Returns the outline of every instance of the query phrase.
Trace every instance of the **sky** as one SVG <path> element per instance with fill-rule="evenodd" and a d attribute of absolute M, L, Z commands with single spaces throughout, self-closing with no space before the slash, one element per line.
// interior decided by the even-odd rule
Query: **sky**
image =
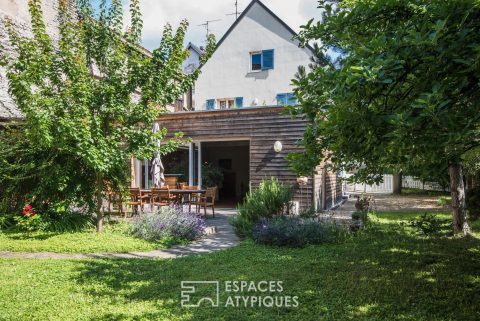
<path fill-rule="evenodd" d="M 143 28 L 143 45 L 150 50 L 158 47 L 161 37 L 164 25 L 168 22 L 175 26 L 184 19 L 187 19 L 190 25 L 186 38 L 185 43 L 191 42 L 199 46 L 203 45 L 206 37 L 206 30 L 204 26 L 199 26 L 207 20 L 215 20 L 220 19 L 220 21 L 211 23 L 210 28 L 211 32 L 216 35 L 218 41 L 228 29 L 235 22 L 235 15 L 226 16 L 235 12 L 235 0 L 140 0 L 142 14 L 144 23 Z M 318 0 L 261 0 L 268 7 L 292 28 L 296 31 L 300 31 L 300 26 L 312 18 L 319 19 L 321 10 L 317 9 Z M 239 12 L 247 7 L 251 0 L 238 0 Z M 128 0 L 125 0 L 124 10 L 128 10 Z M 128 25 L 128 15 L 126 11 L 125 20 Z M 93 0 L 94 3 L 99 3 L 101 0 Z"/>

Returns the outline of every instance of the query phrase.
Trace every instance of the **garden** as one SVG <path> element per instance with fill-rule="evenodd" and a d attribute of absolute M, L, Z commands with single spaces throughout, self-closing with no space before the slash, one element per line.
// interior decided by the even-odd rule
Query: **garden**
<path fill-rule="evenodd" d="M 92 217 L 76 213 L 66 214 L 62 212 L 53 217 L 36 213 L 32 205 L 27 205 L 21 214 L 2 216 L 3 225 L 0 231 L 0 251 L 25 252 L 83 253 L 106 253 L 157 250 L 179 244 L 187 244 L 202 237 L 206 229 L 205 219 L 197 216 L 196 213 L 189 212 L 188 206 L 175 205 L 161 207 L 156 211 L 141 214 L 126 220 L 115 217 L 107 217 L 104 233 L 97 233 Z"/>
<path fill-rule="evenodd" d="M 166 24 L 159 47 L 149 56 L 141 50 L 142 24 L 139 2 L 134 0 L 126 11 L 120 1 L 104 2 L 97 14 L 88 0 L 77 1 L 79 19 L 73 16 L 65 1 L 59 1 L 59 39 L 53 40 L 43 19 L 41 0 L 29 1 L 33 37 L 19 36 L 11 24 L 5 29 L 17 53 L 9 56 L 0 45 L 1 65 L 7 72 L 10 93 L 24 116 L 23 122 L 2 125 L 0 135 L 0 320 L 301 320 L 480 320 L 480 277 L 480 157 L 478 104 L 480 33 L 478 1 L 396 1 L 319 1 L 323 23 L 307 22 L 296 38 L 304 47 L 316 42 L 310 70 L 300 68 L 292 84 L 300 106 L 287 107 L 292 116 L 303 117 L 308 124 L 303 142 L 304 153 L 287 155 L 293 173 L 310 176 L 320 163 L 328 170 L 354 172 L 352 179 L 369 184 L 378 182 L 384 173 L 406 173 L 450 182 L 451 195 L 436 195 L 441 210 L 377 210 L 370 195 L 359 195 L 352 212 L 341 220 L 307 208 L 292 216 L 294 188 L 271 177 L 251 189 L 229 222 L 241 240 L 237 246 L 207 254 L 165 259 L 95 257 L 68 259 L 52 256 L 36 260 L 21 257 L 22 253 L 107 253 L 142 252 L 184 245 L 202 239 L 206 232 L 206 221 L 181 206 L 164 206 L 155 211 L 120 220 L 105 210 L 104 201 L 113 193 L 124 193 L 129 187 L 131 157 L 143 160 L 170 153 L 190 140 L 181 133 L 151 132 L 157 115 L 192 87 L 201 70 L 185 75 L 180 65 L 189 55 L 183 48 L 188 22 L 182 21 L 176 30 Z M 202 305 L 196 308 L 181 307 L 183 281 L 283 281 L 282 295 L 298 297 L 298 306 L 257 308 Z M 215 37 L 209 35 L 200 61 L 203 65 L 215 50 Z M 124 33 L 123 15 L 130 12 L 130 24 Z M 212 293 L 200 288 L 196 294 L 206 297 Z M 219 292 L 219 301 L 225 303 L 228 293 Z M 406 194 L 416 197 L 422 192 L 407 189 Z M 98 69 L 102 77 L 92 74 Z"/>
<path fill-rule="evenodd" d="M 45 320 L 54 315 L 57 320 L 129 320 L 133 319 L 166 320 L 418 320 L 476 320 L 480 317 L 477 305 L 480 295 L 480 241 L 477 236 L 460 238 L 437 235 L 422 235 L 420 231 L 404 225 L 413 219 L 419 219 L 423 213 L 378 213 L 370 215 L 369 228 L 340 242 L 294 248 L 264 245 L 248 240 L 236 247 L 207 255 L 193 256 L 171 260 L 118 259 L 52 260 L 0 259 L 0 314 L 6 320 Z M 220 307 L 182 308 L 179 303 L 181 284 L 183 280 L 210 280 L 214 281 L 237 280 L 283 280 L 285 294 L 299 296 L 299 308 L 236 308 Z M 442 220 L 448 217 L 447 212 L 434 215 Z M 476 231 L 480 231 L 480 226 L 473 224 Z M 221 294 L 220 300 L 225 300 L 225 294 Z"/>

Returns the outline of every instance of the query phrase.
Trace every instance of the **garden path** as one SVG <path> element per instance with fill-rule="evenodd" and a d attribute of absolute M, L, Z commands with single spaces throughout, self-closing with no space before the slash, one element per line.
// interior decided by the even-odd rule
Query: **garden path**
<path fill-rule="evenodd" d="M 36 253 L 14 252 L 0 252 L 0 258 L 21 258 L 44 259 L 86 259 L 97 258 L 146 259 L 168 259 L 197 254 L 205 254 L 235 246 L 239 243 L 239 239 L 235 234 L 232 227 L 228 222 L 228 218 L 237 212 L 233 209 L 218 209 L 214 218 L 209 215 L 207 222 L 208 230 L 211 232 L 201 239 L 184 246 L 175 246 L 171 248 L 144 252 L 110 253 L 88 253 L 84 254 L 62 253 L 42 252 Z"/>

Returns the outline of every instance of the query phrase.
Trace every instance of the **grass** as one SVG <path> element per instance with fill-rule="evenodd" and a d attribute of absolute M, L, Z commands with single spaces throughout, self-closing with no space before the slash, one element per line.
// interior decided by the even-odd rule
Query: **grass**
<path fill-rule="evenodd" d="M 35 232 L 28 234 L 23 232 L 9 231 L 0 231 L 0 251 L 25 252 L 44 252 L 67 253 L 87 253 L 112 252 L 148 251 L 170 246 L 171 245 L 168 240 L 156 243 L 143 240 L 128 234 L 128 227 L 126 223 L 118 223 L 106 225 L 104 233 L 96 233 L 94 229 L 80 232 L 63 233 L 43 232 Z"/>
<path fill-rule="evenodd" d="M 411 196 L 447 196 L 451 193 L 440 191 L 426 190 L 414 188 L 402 188 L 402 192 L 401 193 L 402 195 Z"/>
<path fill-rule="evenodd" d="M 480 280 L 480 240 L 474 237 L 464 238 L 420 238 L 399 227 L 398 221 L 412 219 L 422 213 L 378 213 L 370 230 L 360 234 L 345 243 L 306 247 L 302 249 L 275 248 L 256 245 L 249 241 L 243 242 L 240 246 L 216 253 L 170 260 L 109 259 L 71 260 L 46 260 L 0 259 L 0 320 L 149 320 L 303 320 L 479 320 Z M 185 280 L 211 280 L 223 282 L 228 280 L 269 281 L 283 281 L 284 295 L 298 296 L 299 308 L 243 308 L 221 307 L 181 308 L 181 282 Z M 221 290 L 220 302 L 225 302 L 227 294 Z M 204 289 L 199 294 L 208 294 Z M 260 295 L 250 292 L 245 295 Z"/>

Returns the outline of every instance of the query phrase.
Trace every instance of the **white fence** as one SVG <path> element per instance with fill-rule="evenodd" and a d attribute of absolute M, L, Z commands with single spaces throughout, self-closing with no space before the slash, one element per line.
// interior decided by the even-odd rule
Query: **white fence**
<path fill-rule="evenodd" d="M 363 184 L 356 184 L 346 183 L 345 190 L 351 193 L 393 193 L 393 175 L 383 175 L 383 182 L 378 184 L 371 185 Z M 346 174 L 347 179 L 352 174 Z"/>
<path fill-rule="evenodd" d="M 448 186 L 443 187 L 439 184 L 435 182 L 424 182 L 414 178 L 415 177 L 409 176 L 403 176 L 402 179 L 402 188 L 412 188 L 425 190 L 440 191 L 448 191 Z"/>
<path fill-rule="evenodd" d="M 378 184 L 371 185 L 365 184 L 359 184 L 345 183 L 344 190 L 348 193 L 382 193 L 386 194 L 393 193 L 393 175 L 389 175 L 385 174 L 387 175 L 383 175 L 383 182 Z M 447 191 L 440 184 L 432 182 L 423 182 L 411 176 L 402 176 L 402 188 L 411 188 L 427 190 L 438 191 Z M 345 174 L 347 178 L 353 174 Z"/>

